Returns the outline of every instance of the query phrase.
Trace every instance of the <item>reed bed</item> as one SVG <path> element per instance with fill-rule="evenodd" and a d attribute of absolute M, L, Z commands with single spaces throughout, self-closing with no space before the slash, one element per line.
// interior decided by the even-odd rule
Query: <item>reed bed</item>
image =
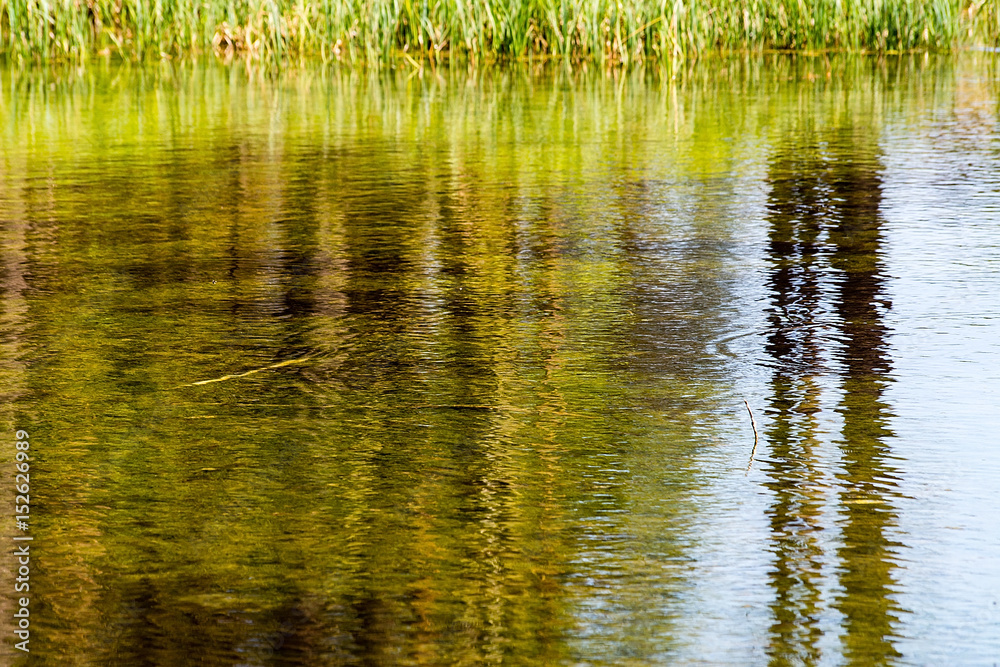
<path fill-rule="evenodd" d="M 453 57 L 481 63 L 524 58 L 550 58 L 618 64 L 647 60 L 688 58 L 711 50 L 807 50 L 902 51 L 916 49 L 944 50 L 967 44 L 995 46 L 1000 35 L 1000 0 L 309 0 L 0 0 L 0 52 L 9 59 L 41 61 L 84 59 L 99 53 L 134 60 L 175 57 L 193 53 L 214 52 L 222 56 L 277 63 L 304 57 L 420 67 Z"/>

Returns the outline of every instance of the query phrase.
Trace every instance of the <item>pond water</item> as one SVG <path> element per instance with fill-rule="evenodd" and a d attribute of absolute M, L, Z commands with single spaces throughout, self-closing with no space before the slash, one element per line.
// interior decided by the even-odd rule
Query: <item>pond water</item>
<path fill-rule="evenodd" d="M 80 70 L 0 70 L 0 387 L 4 430 L 3 540 L 30 536 L 30 663 L 60 665 L 523 665 L 992 665 L 1000 657 L 1000 58 L 992 54 L 922 55 L 893 58 L 773 57 L 704 62 L 674 71 L 563 70 L 559 66 L 382 73 L 305 67 L 273 78 L 219 65 L 96 65 Z M 4 660 L 14 663 L 17 564 L 11 555 L 0 563 Z M 15 524 L 15 430 L 30 434 L 30 523 Z"/>

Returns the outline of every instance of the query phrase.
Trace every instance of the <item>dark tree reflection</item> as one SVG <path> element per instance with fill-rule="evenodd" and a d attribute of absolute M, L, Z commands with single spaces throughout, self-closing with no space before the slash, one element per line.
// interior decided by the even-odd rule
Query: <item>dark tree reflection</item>
<path fill-rule="evenodd" d="M 834 169 L 833 190 L 842 211 L 828 233 L 835 249 L 829 264 L 840 274 L 836 298 L 836 311 L 840 321 L 841 350 L 838 356 L 843 374 L 842 397 L 838 410 L 843 418 L 841 491 L 840 496 L 844 516 L 842 545 L 839 550 L 841 594 L 836 605 L 845 618 L 844 649 L 851 664 L 884 665 L 900 655 L 893 644 L 893 628 L 901 611 L 893 596 L 896 543 L 889 537 L 897 521 L 894 505 L 896 472 L 891 463 L 890 408 L 882 397 L 891 369 L 883 313 L 889 304 L 885 293 L 880 256 L 882 245 L 879 210 L 881 185 L 875 160 L 840 159 Z"/>
<path fill-rule="evenodd" d="M 770 276 L 771 305 L 767 348 L 772 364 L 771 424 L 767 436 L 771 449 L 767 486 L 775 496 L 769 511 L 775 562 L 769 578 L 774 594 L 769 652 L 772 665 L 819 663 L 820 619 L 826 605 L 823 590 L 839 590 L 832 606 L 843 616 L 843 651 L 850 664 L 888 664 L 899 655 L 893 643 L 893 629 L 900 610 L 893 597 L 895 560 L 891 531 L 896 521 L 890 452 L 889 408 L 882 397 L 890 369 L 883 312 L 887 306 L 881 262 L 881 179 L 870 136 L 841 132 L 785 145 L 772 159 L 769 170 Z M 823 445 L 821 414 L 825 394 L 838 390 L 841 425 L 839 474 L 832 474 Z M 821 566 L 832 541 L 821 536 L 834 483 L 839 491 L 835 519 L 842 523 L 835 581 L 831 584 Z M 828 381 L 839 373 L 839 383 Z"/>

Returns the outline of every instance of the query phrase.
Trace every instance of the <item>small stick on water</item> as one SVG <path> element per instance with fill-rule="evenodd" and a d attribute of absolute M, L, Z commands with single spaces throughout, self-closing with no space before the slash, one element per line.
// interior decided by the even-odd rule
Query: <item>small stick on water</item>
<path fill-rule="evenodd" d="M 748 475 L 753 462 L 755 453 L 758 443 L 758 435 L 753 414 L 747 401 L 743 400 L 746 406 L 749 414 L 754 435 L 754 442 L 750 458 L 745 475 Z"/>
<path fill-rule="evenodd" d="M 228 380 L 242 378 L 254 374 L 294 364 L 301 363 L 313 358 L 315 354 L 297 358 L 276 363 L 265 367 L 259 368 L 236 374 L 231 374 L 216 378 L 207 380 L 198 381 L 174 387 L 171 389 L 177 389 L 186 387 L 197 386 L 220 382 Z"/>

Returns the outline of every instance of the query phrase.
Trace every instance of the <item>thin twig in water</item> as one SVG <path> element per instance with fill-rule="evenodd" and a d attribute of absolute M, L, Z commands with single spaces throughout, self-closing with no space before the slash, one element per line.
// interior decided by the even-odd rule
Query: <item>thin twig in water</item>
<path fill-rule="evenodd" d="M 751 424 L 754 434 L 754 442 L 750 458 L 745 475 L 748 475 L 754 459 L 755 453 L 758 443 L 758 435 L 753 414 L 747 401 L 743 400 L 750 416 Z"/>
<path fill-rule="evenodd" d="M 198 386 L 234 379 L 245 377 L 253 374 L 294 364 L 304 362 L 312 358 L 316 355 L 309 355 L 307 356 L 288 360 L 260 368 L 237 374 L 226 375 L 221 377 L 212 379 L 199 381 L 173 387 L 173 389 L 177 389 L 185 387 Z"/>

